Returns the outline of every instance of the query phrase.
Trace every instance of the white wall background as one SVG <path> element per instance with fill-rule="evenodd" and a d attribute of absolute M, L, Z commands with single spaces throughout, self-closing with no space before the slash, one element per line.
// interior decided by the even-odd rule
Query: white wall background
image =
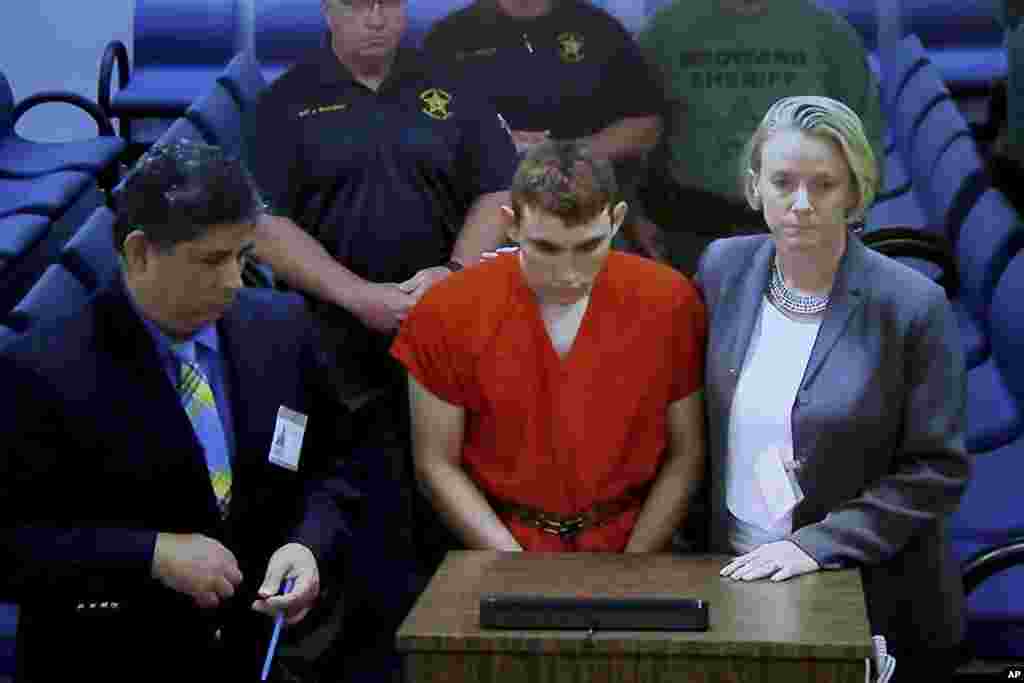
<path fill-rule="evenodd" d="M 134 0 L 0 0 L 0 68 L 10 81 L 16 100 L 44 90 L 69 90 L 95 100 L 100 59 L 107 41 L 118 39 L 131 49 L 131 28 Z M 18 127 L 18 132 L 31 139 L 55 141 L 88 137 L 95 134 L 95 125 L 87 115 L 69 105 L 51 104 L 37 107 L 24 117 Z"/>

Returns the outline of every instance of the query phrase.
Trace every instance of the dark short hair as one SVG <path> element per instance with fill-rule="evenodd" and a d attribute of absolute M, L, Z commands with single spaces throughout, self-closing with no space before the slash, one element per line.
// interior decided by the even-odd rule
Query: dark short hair
<path fill-rule="evenodd" d="M 589 222 L 617 201 L 618 189 L 612 164 L 607 160 L 594 156 L 586 145 L 571 141 L 549 141 L 532 148 L 521 161 L 512 182 L 511 199 L 516 221 L 521 220 L 523 209 L 527 206 L 560 217 L 567 226 L 576 226 Z"/>
<path fill-rule="evenodd" d="M 135 165 L 126 179 L 114 193 L 113 202 L 116 219 L 113 230 L 115 243 L 119 251 L 123 251 L 125 238 L 134 230 L 140 230 L 159 249 L 169 250 L 178 244 L 202 238 L 213 225 L 253 222 L 264 210 L 253 179 L 238 158 L 228 155 L 219 147 L 185 139 L 180 139 L 152 147 Z"/>

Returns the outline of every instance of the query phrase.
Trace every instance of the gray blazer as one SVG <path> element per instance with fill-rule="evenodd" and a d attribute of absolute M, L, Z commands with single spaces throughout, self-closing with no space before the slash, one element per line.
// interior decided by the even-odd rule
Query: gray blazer
<path fill-rule="evenodd" d="M 969 478 L 970 466 L 964 445 L 965 373 L 957 326 L 942 289 L 919 273 L 864 246 L 860 239 L 851 235 L 836 277 L 831 302 L 821 326 L 792 409 L 792 430 L 798 478 L 805 495 L 794 511 L 793 541 L 826 569 L 860 566 L 873 633 L 885 635 L 894 650 L 952 646 L 963 638 L 962 583 L 945 539 L 945 517 L 956 507 Z M 767 282 L 775 245 L 768 234 L 717 240 L 703 253 L 696 278 L 707 305 L 709 319 L 706 376 L 709 455 L 709 542 L 713 551 L 728 553 L 724 472 L 730 407 Z"/>

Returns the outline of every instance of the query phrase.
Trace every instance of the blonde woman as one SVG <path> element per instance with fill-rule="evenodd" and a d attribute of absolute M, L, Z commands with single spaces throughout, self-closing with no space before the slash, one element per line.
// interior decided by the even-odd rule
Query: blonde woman
<path fill-rule="evenodd" d="M 956 326 L 942 288 L 918 273 L 865 247 L 848 226 L 863 216 L 876 191 L 878 170 L 861 121 L 849 107 L 825 97 L 790 97 L 773 104 L 754 133 L 742 156 L 742 183 L 748 203 L 763 213 L 770 234 L 731 238 L 712 242 L 701 258 L 697 279 L 709 312 L 709 339 L 706 363 L 712 549 L 737 555 L 721 572 L 732 580 L 785 580 L 804 573 L 844 567 L 861 567 L 873 633 L 885 635 L 898 662 L 899 679 L 949 676 L 962 635 L 962 586 L 944 537 L 945 517 L 958 503 L 970 473 L 963 440 L 965 379 Z"/>

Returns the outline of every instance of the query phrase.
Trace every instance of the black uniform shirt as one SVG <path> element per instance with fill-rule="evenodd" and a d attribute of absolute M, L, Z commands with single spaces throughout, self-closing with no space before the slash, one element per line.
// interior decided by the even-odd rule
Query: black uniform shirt
<path fill-rule="evenodd" d="M 479 0 L 471 6 L 453 13 L 434 26 L 423 44 L 428 54 L 452 65 L 474 91 L 487 95 L 514 130 L 549 131 L 554 139 L 570 139 L 592 134 L 625 117 L 661 114 L 664 102 L 657 81 L 631 36 L 619 22 L 604 11 L 582 0 L 556 0 L 549 14 L 528 20 L 504 15 L 493 0 Z"/>
<path fill-rule="evenodd" d="M 488 102 L 454 83 L 447 69 L 430 65 L 422 52 L 400 48 L 390 73 L 377 92 L 356 81 L 327 44 L 276 80 L 260 99 L 247 126 L 247 163 L 275 213 L 289 217 L 320 240 L 337 260 L 362 278 L 378 282 L 401 282 L 421 269 L 446 262 L 469 207 L 479 195 L 509 188 L 517 159 L 510 134 Z"/>

